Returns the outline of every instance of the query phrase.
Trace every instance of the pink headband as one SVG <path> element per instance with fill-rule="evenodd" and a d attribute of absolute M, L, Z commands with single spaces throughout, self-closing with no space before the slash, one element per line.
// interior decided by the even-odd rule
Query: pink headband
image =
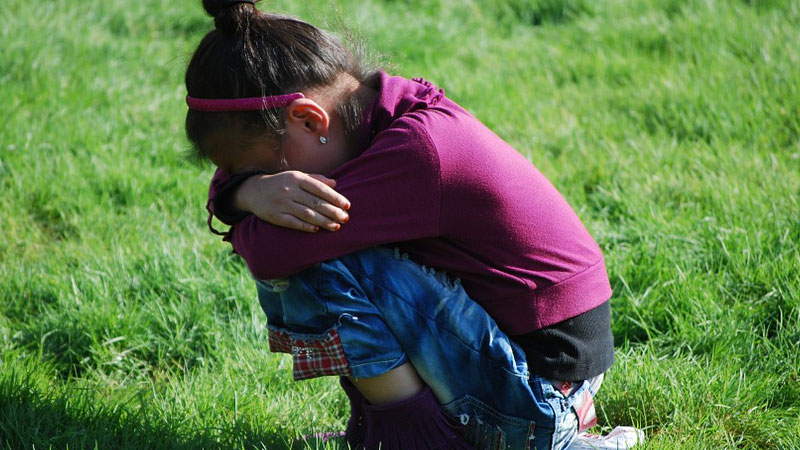
<path fill-rule="evenodd" d="M 216 112 L 230 112 L 251 111 L 275 108 L 285 107 L 295 100 L 305 97 L 302 93 L 292 93 L 283 95 L 260 97 L 225 99 L 204 99 L 192 97 L 187 95 L 186 102 L 189 108 L 197 111 Z"/>

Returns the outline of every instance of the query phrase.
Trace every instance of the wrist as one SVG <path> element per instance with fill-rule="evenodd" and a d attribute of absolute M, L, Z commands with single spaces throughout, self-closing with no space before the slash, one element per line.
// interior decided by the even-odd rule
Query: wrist
<path fill-rule="evenodd" d="M 260 176 L 254 174 L 243 181 L 233 196 L 233 205 L 236 210 L 247 213 L 252 212 L 251 202 L 253 195 L 255 184 L 260 177 Z"/>

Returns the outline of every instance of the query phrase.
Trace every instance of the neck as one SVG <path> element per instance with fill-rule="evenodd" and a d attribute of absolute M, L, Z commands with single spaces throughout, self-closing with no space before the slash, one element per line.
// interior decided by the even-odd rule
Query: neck
<path fill-rule="evenodd" d="M 331 118 L 332 137 L 343 140 L 347 145 L 351 158 L 358 156 L 363 149 L 357 148 L 359 128 L 364 118 L 364 112 L 374 99 L 377 94 L 375 83 L 375 77 L 369 77 L 362 83 L 350 74 L 342 72 L 332 84 L 326 87 L 309 90 L 306 95 L 315 101 L 326 110 Z"/>

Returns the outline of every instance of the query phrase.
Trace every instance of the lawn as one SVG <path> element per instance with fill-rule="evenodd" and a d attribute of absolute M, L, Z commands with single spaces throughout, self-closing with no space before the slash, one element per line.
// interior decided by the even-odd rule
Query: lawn
<path fill-rule="evenodd" d="M 304 2 L 262 1 L 259 8 L 287 12 L 366 43 L 371 57 L 395 74 L 429 78 L 527 156 L 563 193 L 603 248 L 615 294 L 612 301 L 616 359 L 597 400 L 601 426 L 634 425 L 645 429 L 649 439 L 642 449 L 800 449 L 800 2 L 789 0 L 387 0 Z M 212 167 L 187 160 L 183 72 L 193 49 L 212 24 L 197 1 L 4 0 L 0 13 L 0 274 L 0 449 L 285 449 L 301 434 L 343 429 L 349 407 L 333 378 L 292 383 L 290 359 L 267 351 L 265 323 L 245 264 L 205 228 L 205 196 Z"/>

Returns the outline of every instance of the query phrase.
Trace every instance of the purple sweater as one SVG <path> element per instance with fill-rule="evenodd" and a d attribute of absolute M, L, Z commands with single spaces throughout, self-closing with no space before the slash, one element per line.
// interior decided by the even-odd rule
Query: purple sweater
<path fill-rule="evenodd" d="M 351 201 L 350 221 L 337 232 L 306 233 L 274 226 L 249 215 L 232 228 L 233 250 L 244 258 L 255 278 L 268 279 L 289 276 L 317 263 L 373 246 L 391 244 L 408 253 L 413 260 L 460 278 L 467 293 L 485 308 L 507 334 L 523 334 L 566 320 L 597 307 L 612 296 L 601 250 L 563 197 L 529 161 L 430 83 L 423 80 L 409 80 L 382 73 L 377 97 L 365 115 L 359 135 L 361 154 L 326 175 L 337 180 L 337 190 Z M 218 170 L 210 187 L 210 199 L 230 175 Z"/>

